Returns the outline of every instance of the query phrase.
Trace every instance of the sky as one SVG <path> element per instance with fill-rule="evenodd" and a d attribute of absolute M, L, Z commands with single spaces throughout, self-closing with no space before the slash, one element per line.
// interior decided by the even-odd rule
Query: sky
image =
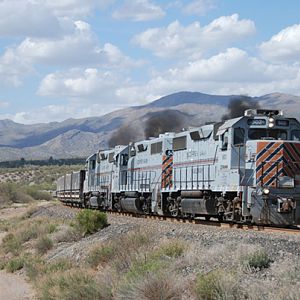
<path fill-rule="evenodd" d="M 300 95 L 300 0 L 248 0 L 166 0 L 162 1 L 146 0 L 0 0 L 0 119 L 10 119 L 16 122 L 26 124 L 61 121 L 70 118 L 80 118 L 101 115 L 122 108 L 134 105 L 142 105 L 166 95 L 180 91 L 196 91 L 211 94 L 238 94 L 257 96 L 275 92 Z"/>

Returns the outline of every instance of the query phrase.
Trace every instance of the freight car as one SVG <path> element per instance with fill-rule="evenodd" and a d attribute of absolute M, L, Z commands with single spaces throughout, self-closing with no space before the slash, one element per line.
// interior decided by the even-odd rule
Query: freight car
<path fill-rule="evenodd" d="M 58 179 L 57 194 L 61 201 L 82 207 L 131 212 L 139 214 L 152 214 L 186 218 L 203 217 L 207 219 L 214 218 L 234 222 L 287 226 L 300 225 L 300 124 L 295 118 L 286 118 L 280 110 L 249 109 L 243 116 L 217 123 L 202 126 L 177 133 L 164 133 L 155 138 L 137 142 L 107 150 L 102 150 L 90 156 L 86 162 L 86 170 L 66 175 Z"/>

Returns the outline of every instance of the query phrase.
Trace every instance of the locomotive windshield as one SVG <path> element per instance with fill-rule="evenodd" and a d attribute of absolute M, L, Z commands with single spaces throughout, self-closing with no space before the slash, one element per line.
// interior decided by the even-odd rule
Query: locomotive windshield
<path fill-rule="evenodd" d="M 249 139 L 253 140 L 266 139 L 283 140 L 287 140 L 287 131 L 282 129 L 271 129 L 261 128 L 259 129 L 249 129 L 248 135 Z"/>
<path fill-rule="evenodd" d="M 300 130 L 294 130 L 291 132 L 292 138 L 292 140 L 299 141 L 300 141 Z"/>

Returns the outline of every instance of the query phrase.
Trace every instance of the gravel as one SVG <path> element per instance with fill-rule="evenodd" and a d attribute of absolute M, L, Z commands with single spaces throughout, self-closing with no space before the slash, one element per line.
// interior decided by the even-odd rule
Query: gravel
<path fill-rule="evenodd" d="M 298 260 L 300 256 L 300 234 L 260 232 L 254 231 L 246 231 L 239 229 L 230 229 L 198 224 L 182 223 L 173 223 L 169 221 L 164 221 L 108 214 L 108 221 L 110 225 L 102 230 L 92 235 L 85 237 L 74 243 L 60 243 L 58 247 L 49 253 L 49 259 L 53 259 L 60 256 L 72 258 L 78 261 L 86 255 L 86 249 L 91 247 L 98 243 L 117 238 L 127 232 L 139 229 L 150 231 L 158 239 L 166 239 L 175 238 L 183 240 L 190 244 L 196 244 L 199 248 L 208 250 L 213 247 L 217 248 L 226 245 L 230 247 L 236 248 L 240 245 L 256 245 L 265 249 L 272 260 L 283 259 L 289 257 L 293 257 Z M 32 215 L 32 217 L 45 216 L 52 218 L 60 218 L 72 220 L 79 210 L 61 205 L 55 205 L 48 207 L 42 207 Z"/>

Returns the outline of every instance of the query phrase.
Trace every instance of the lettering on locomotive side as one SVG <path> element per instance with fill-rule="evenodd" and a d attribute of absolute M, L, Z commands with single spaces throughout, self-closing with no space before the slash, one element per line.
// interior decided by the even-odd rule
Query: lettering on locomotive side
<path fill-rule="evenodd" d="M 147 164 L 148 163 L 148 159 L 138 159 L 137 162 L 137 164 Z"/>

